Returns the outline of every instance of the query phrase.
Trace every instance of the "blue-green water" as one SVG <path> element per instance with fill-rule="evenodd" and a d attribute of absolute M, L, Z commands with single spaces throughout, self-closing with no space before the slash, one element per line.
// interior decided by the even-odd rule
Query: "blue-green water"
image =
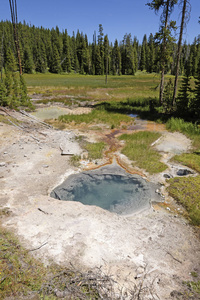
<path fill-rule="evenodd" d="M 150 206 L 150 194 L 147 182 L 142 178 L 127 176 L 129 177 L 118 175 L 99 175 L 89 176 L 84 174 L 84 176 L 71 181 L 67 186 L 63 184 L 55 189 L 51 194 L 52 197 L 62 200 L 71 201 L 78 201 L 86 205 L 95 205 L 107 210 L 121 214 L 130 214 L 139 210 L 146 208 Z"/>

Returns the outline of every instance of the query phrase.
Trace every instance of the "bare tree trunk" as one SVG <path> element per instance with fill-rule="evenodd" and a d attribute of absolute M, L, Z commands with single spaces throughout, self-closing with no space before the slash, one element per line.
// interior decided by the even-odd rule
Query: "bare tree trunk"
<path fill-rule="evenodd" d="M 164 34 L 162 47 L 161 60 L 161 76 L 160 91 L 160 95 L 159 100 L 161 105 L 163 103 L 163 99 L 164 85 L 164 80 L 165 64 L 165 60 L 166 44 L 166 33 L 165 33 L 167 29 L 168 23 L 169 12 L 169 8 L 170 0 L 167 0 L 166 9 L 165 19 L 165 23 L 164 30 L 165 30 Z"/>
<path fill-rule="evenodd" d="M 11 13 L 11 17 L 13 26 L 14 36 L 14 40 L 17 53 L 19 66 L 20 75 L 22 75 L 22 71 L 21 60 L 20 51 L 19 42 L 18 31 L 17 24 L 18 26 L 17 13 L 17 5 L 16 0 L 9 0 Z"/>
<path fill-rule="evenodd" d="M 1 52 L 1 83 L 3 80 L 3 48 L 4 34 L 4 27 L 3 29 L 2 39 Z"/>
<path fill-rule="evenodd" d="M 180 57 L 182 50 L 182 45 L 181 47 L 182 40 L 183 30 L 185 22 L 186 8 L 187 0 L 183 0 L 183 4 L 182 15 L 180 31 L 178 45 L 177 57 L 176 62 L 176 69 L 174 85 L 173 102 L 173 106 L 175 105 L 176 99 L 177 88 L 178 80 L 179 69 L 180 61 Z"/>
<path fill-rule="evenodd" d="M 108 70 L 108 57 L 107 55 L 106 66 L 106 71 L 105 84 L 107 84 Z"/>

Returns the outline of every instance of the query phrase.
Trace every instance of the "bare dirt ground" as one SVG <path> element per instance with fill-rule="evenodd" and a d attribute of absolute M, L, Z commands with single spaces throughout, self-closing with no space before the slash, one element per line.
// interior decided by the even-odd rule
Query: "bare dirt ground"
<path fill-rule="evenodd" d="M 183 291 L 182 281 L 193 280 L 191 274 L 192 270 L 200 274 L 200 242 L 194 230 L 179 212 L 183 209 L 168 197 L 163 186 L 162 191 L 165 196 L 165 202 L 161 205 L 152 205 L 151 209 L 129 216 L 122 216 L 114 214 L 94 206 L 86 206 L 77 202 L 68 202 L 55 200 L 49 196 L 52 189 L 63 181 L 69 174 L 82 171 L 71 166 L 68 155 L 61 155 L 60 144 L 65 144 L 65 148 L 69 147 L 69 152 L 75 154 L 81 154 L 82 150 L 76 141 L 74 132 L 55 130 L 13 111 L 12 115 L 20 120 L 21 129 L 11 125 L 0 123 L 0 202 L 1 208 L 8 207 L 11 213 L 4 221 L 4 226 L 15 232 L 24 246 L 35 256 L 46 263 L 55 262 L 64 266 L 71 263 L 78 269 L 93 269 L 101 267 L 102 271 L 117 280 L 116 289 L 121 290 L 122 294 L 134 288 L 135 284 L 142 289 L 142 299 L 178 299 L 175 291 Z M 163 161 L 167 162 L 169 168 L 165 173 L 174 174 L 180 166 L 169 163 L 168 159 L 175 153 L 188 150 L 190 143 L 182 134 L 164 132 L 163 136 L 154 146 L 163 153 Z M 151 177 L 146 174 L 147 178 L 152 181 L 164 183 L 163 174 Z M 132 299 L 127 296 L 121 299 Z M 120 160 L 126 160 L 121 155 Z"/>

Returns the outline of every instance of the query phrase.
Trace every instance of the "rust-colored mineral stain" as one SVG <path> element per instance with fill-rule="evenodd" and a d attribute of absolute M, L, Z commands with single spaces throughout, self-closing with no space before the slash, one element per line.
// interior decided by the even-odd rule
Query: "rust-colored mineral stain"
<path fill-rule="evenodd" d="M 146 130 L 149 131 L 154 131 L 161 132 L 166 131 L 166 126 L 164 124 L 160 124 L 153 122 L 147 122 L 146 126 Z"/>
<path fill-rule="evenodd" d="M 104 142 L 108 145 L 108 149 L 104 151 L 103 155 L 104 157 L 104 163 L 100 165 L 96 165 L 95 163 L 89 163 L 85 168 L 85 170 L 94 170 L 113 163 L 113 159 L 115 159 L 118 165 L 131 174 L 135 174 L 139 175 L 143 177 L 147 177 L 146 176 L 143 172 L 138 170 L 124 162 L 122 160 L 115 152 L 119 151 L 122 146 L 119 141 L 116 137 L 123 133 L 130 134 L 135 132 L 139 130 L 143 130 L 152 131 L 162 132 L 166 130 L 165 125 L 162 124 L 158 124 L 154 122 L 142 120 L 138 120 L 135 125 L 130 126 L 127 130 L 119 129 L 114 129 L 103 134 L 99 132 L 97 132 L 97 134 L 101 139 Z"/>

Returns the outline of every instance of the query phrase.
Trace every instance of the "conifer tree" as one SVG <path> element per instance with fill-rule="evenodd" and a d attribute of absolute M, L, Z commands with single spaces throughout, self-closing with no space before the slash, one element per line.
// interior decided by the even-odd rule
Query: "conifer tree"
<path fill-rule="evenodd" d="M 112 71 L 113 75 L 120 75 L 121 73 L 121 55 L 120 50 L 119 48 L 117 39 L 116 38 L 114 45 L 112 53 Z"/>
<path fill-rule="evenodd" d="M 159 97 L 160 103 L 161 105 L 163 101 L 164 83 L 164 78 L 166 61 L 170 58 L 170 50 L 167 46 L 174 40 L 171 36 L 171 29 L 175 29 L 175 22 L 169 21 L 170 15 L 172 12 L 174 7 L 178 0 L 152 0 L 152 2 L 147 3 L 148 6 L 156 12 L 157 12 L 162 8 L 163 8 L 163 12 L 161 16 L 161 24 L 159 32 L 156 34 L 156 38 L 158 42 L 159 42 L 161 46 L 160 57 L 161 83 L 160 81 L 160 95 Z"/>
<path fill-rule="evenodd" d="M 177 55 L 176 64 L 176 68 L 174 84 L 173 102 L 173 105 L 175 105 L 176 96 L 178 80 L 179 70 L 180 63 L 180 59 L 182 48 L 182 39 L 183 31 L 186 21 L 187 4 L 190 1 L 188 0 L 183 0 L 182 16 L 180 30 L 178 45 Z"/>
<path fill-rule="evenodd" d="M 12 52 L 10 46 L 8 49 L 7 47 L 5 62 L 5 67 L 7 71 L 13 73 L 11 72 L 16 72 L 17 68 L 17 65 L 16 60 L 14 56 L 14 53 Z"/>
<path fill-rule="evenodd" d="M 51 60 L 50 71 L 53 73 L 60 73 L 61 71 L 61 63 L 59 53 L 55 44 L 53 44 L 52 49 L 52 56 Z"/>
<path fill-rule="evenodd" d="M 110 55 L 109 42 L 108 37 L 106 34 L 104 37 L 104 44 L 103 42 L 104 50 L 104 74 L 106 74 L 106 84 L 107 82 L 107 76 L 109 75 L 110 71 Z"/>
<path fill-rule="evenodd" d="M 193 107 L 193 111 L 196 119 L 200 120 L 200 61 L 199 59 L 197 74 L 195 84 L 194 96 L 195 95 Z"/>
<path fill-rule="evenodd" d="M 99 75 L 103 75 L 104 73 L 104 53 L 103 38 L 104 34 L 103 33 L 103 29 L 102 24 L 99 24 L 99 28 L 98 43 L 99 52 L 101 60 L 100 69 L 102 69 L 97 72 L 101 74 L 97 74 Z M 99 56 L 97 59 L 99 60 Z"/>
<path fill-rule="evenodd" d="M 95 61 L 95 75 L 102 75 L 102 61 L 100 47 L 99 45 L 96 46 Z"/>
<path fill-rule="evenodd" d="M 154 72 L 155 72 L 155 48 L 154 39 L 152 34 L 151 33 L 148 40 L 147 57 L 147 72 L 151 73 Z"/>
<path fill-rule="evenodd" d="M 164 89 L 163 96 L 163 106 L 162 104 L 164 111 L 164 113 L 171 113 L 173 110 L 173 87 L 174 89 L 173 83 L 171 78 L 170 78 L 166 85 Z"/>
<path fill-rule="evenodd" d="M 61 63 L 63 71 L 66 72 L 70 73 L 71 71 L 71 64 L 69 43 L 69 39 L 68 34 L 66 29 L 63 35 L 63 50 L 62 65 Z"/>
<path fill-rule="evenodd" d="M 26 73 L 31 74 L 33 73 L 34 65 L 32 54 L 30 49 L 29 45 L 26 45 L 24 49 L 23 64 L 23 72 Z"/>
<path fill-rule="evenodd" d="M 143 38 L 143 40 L 141 50 L 141 56 L 140 65 L 140 69 L 141 71 L 146 70 L 146 66 L 147 54 L 147 40 L 146 33 Z"/>
<path fill-rule="evenodd" d="M 24 75 L 20 76 L 20 80 L 19 87 L 20 88 L 19 92 L 20 98 L 19 97 L 20 103 L 20 105 L 25 106 L 26 106 L 32 109 L 33 107 L 32 102 L 31 104 L 30 97 L 29 98 L 28 93 L 26 83 L 24 77 L 22 76 Z"/>
<path fill-rule="evenodd" d="M 4 82 L 5 81 L 0 81 L 0 106 L 6 106 L 8 105 L 6 93 L 6 88 Z"/>
<path fill-rule="evenodd" d="M 4 83 L 6 90 L 6 97 L 10 96 L 12 89 L 12 81 L 11 72 L 10 72 L 6 70 L 5 75 Z"/>

